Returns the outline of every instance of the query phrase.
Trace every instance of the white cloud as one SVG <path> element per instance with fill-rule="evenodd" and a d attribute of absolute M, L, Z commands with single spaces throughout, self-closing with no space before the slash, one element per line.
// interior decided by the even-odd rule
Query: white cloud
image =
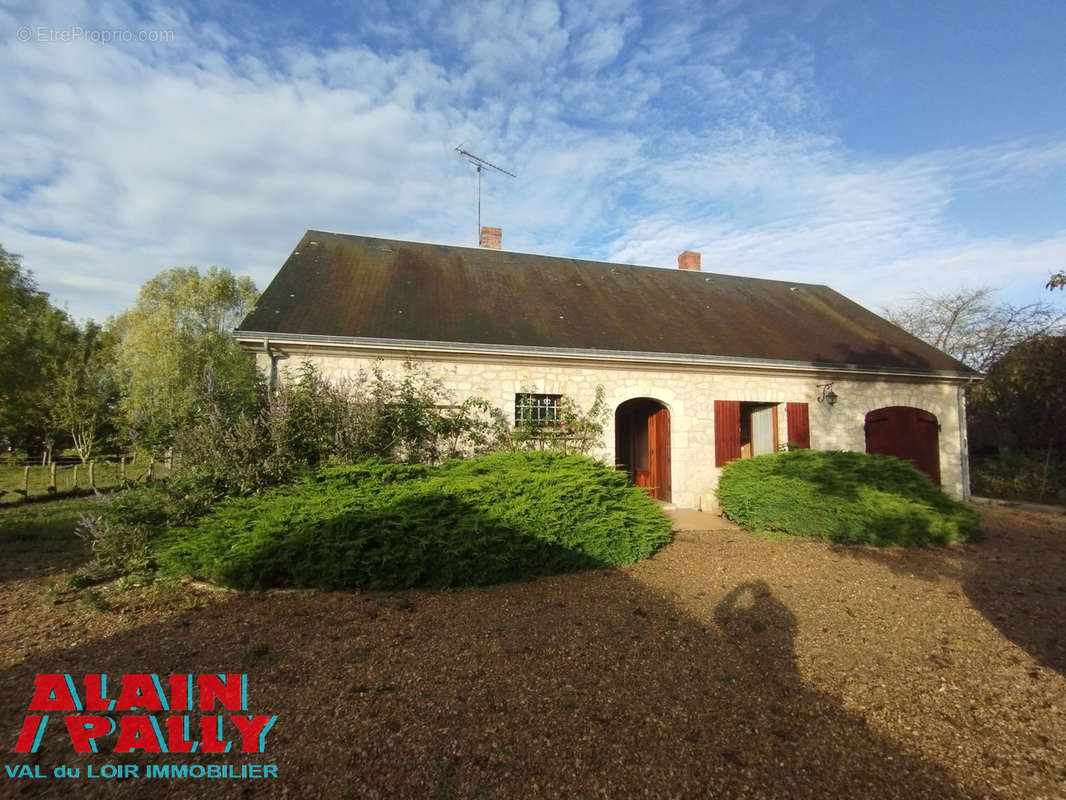
<path fill-rule="evenodd" d="M 106 24 L 174 29 L 170 45 L 0 43 L 0 106 L 10 110 L 0 142 L 0 243 L 23 256 L 44 287 L 80 315 L 106 316 L 128 305 L 140 283 L 167 266 L 216 264 L 249 273 L 263 287 L 306 227 L 452 243 L 474 242 L 473 174 L 451 150 L 458 143 L 520 174 L 517 180 L 485 174 L 484 222 L 504 227 L 504 246 L 521 250 L 666 265 L 683 249 L 703 250 L 705 269 L 827 283 L 874 307 L 911 290 L 981 278 L 983 283 L 1003 282 L 1007 263 L 1039 292 L 1047 272 L 1066 264 L 1066 232 L 1028 238 L 969 234 L 950 214 L 958 197 L 1014 186 L 1066 165 L 1066 141 L 1017 142 L 894 158 L 860 157 L 809 121 L 820 113 L 819 87 L 808 45 L 784 35 L 752 45 L 753 27 L 740 10 L 705 19 L 697 6 L 657 20 L 637 6 L 531 0 L 523 4 L 490 3 L 481 9 L 420 7 L 415 25 L 440 32 L 399 49 L 398 21 L 374 18 L 367 25 L 387 36 L 393 48 L 379 53 L 359 41 L 316 47 L 296 40 L 273 52 L 211 22 L 196 24 L 180 10 L 149 10 L 147 20 L 121 1 L 107 7 Z M 0 14 L 2 30 L 21 23 L 86 26 L 105 13 L 75 2 Z"/>
<path fill-rule="evenodd" d="M 724 23 L 711 34 L 708 45 L 708 54 L 713 60 L 718 60 L 734 54 L 740 47 L 747 31 L 748 24 L 745 18 L 737 17 Z"/>
<path fill-rule="evenodd" d="M 1066 261 L 1066 231 L 1035 239 L 967 235 L 946 213 L 959 189 L 983 177 L 989 184 L 1023 180 L 1029 164 L 1050 162 L 1057 147 L 1038 147 L 1032 151 L 1016 143 L 971 152 L 958 150 L 893 161 L 846 157 L 837 143 L 819 138 L 787 140 L 763 137 L 743 142 L 728 139 L 707 151 L 677 159 L 662 170 L 665 193 L 691 191 L 686 200 L 641 220 L 610 246 L 610 259 L 671 266 L 682 249 L 702 250 L 704 270 L 827 284 L 875 308 L 897 301 L 914 292 L 954 289 L 963 284 L 995 286 L 1021 297 L 1039 296 L 1048 273 Z M 996 168 L 975 167 L 992 163 Z"/>

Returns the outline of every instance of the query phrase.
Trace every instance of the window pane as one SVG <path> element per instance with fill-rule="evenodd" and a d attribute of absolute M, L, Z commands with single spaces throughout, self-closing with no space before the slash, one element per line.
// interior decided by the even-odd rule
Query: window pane
<path fill-rule="evenodd" d="M 538 425 L 551 425 L 557 423 L 559 419 L 559 402 L 562 395 L 520 394 L 515 395 L 515 424 L 530 423 Z"/>

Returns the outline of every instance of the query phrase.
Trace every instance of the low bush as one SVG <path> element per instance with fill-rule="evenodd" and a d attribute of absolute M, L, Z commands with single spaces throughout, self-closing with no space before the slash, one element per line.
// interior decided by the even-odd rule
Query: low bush
<path fill-rule="evenodd" d="M 192 476 L 203 486 L 210 486 L 216 495 L 249 494 L 290 482 L 306 469 L 376 457 L 408 463 L 440 463 L 448 459 L 508 447 L 511 431 L 506 417 L 487 402 L 475 396 L 457 404 L 440 379 L 432 377 L 423 364 L 404 362 L 402 373 L 395 375 L 378 362 L 352 379 L 329 381 L 309 362 L 304 361 L 293 374 L 286 373 L 274 396 L 254 414 L 232 414 L 226 405 L 206 400 L 196 421 L 180 429 L 174 439 L 180 474 Z"/>
<path fill-rule="evenodd" d="M 971 482 L 973 493 L 978 496 L 994 498 L 1066 505 L 1066 463 L 1047 462 L 1046 453 L 1037 455 L 1015 454 L 999 456 L 979 456 L 971 458 Z"/>
<path fill-rule="evenodd" d="M 363 587 L 367 588 L 440 587 L 486 584 L 537 575 L 630 563 L 648 557 L 670 539 L 670 522 L 642 491 L 629 485 L 625 475 L 591 459 L 549 451 L 498 454 L 448 462 L 438 467 L 371 460 L 348 466 L 327 468 L 290 485 L 253 497 L 235 497 L 221 502 L 192 526 L 172 530 L 157 548 L 157 558 L 164 572 L 173 576 L 189 574 L 245 589 L 285 586 L 332 588 Z"/>
<path fill-rule="evenodd" d="M 861 453 L 796 450 L 734 461 L 724 467 L 718 490 L 718 501 L 726 517 L 751 530 L 773 530 L 851 544 L 898 545 L 929 545 L 973 540 L 981 536 L 977 511 L 951 499 L 925 475 L 900 459 Z"/>
<path fill-rule="evenodd" d="M 130 488 L 104 497 L 98 508 L 80 517 L 74 532 L 87 543 L 93 558 L 79 570 L 77 580 L 83 583 L 92 583 L 135 574 L 148 575 L 154 570 L 153 541 L 164 533 L 169 526 L 190 524 L 206 512 L 212 501 L 212 493 L 190 476 L 155 485 Z"/>
<path fill-rule="evenodd" d="M 89 582 L 101 581 L 146 570 L 152 565 L 149 543 L 152 537 L 167 525 L 169 497 L 164 489 L 152 487 L 131 489 L 115 494 L 99 512 L 85 515 L 80 518 L 75 531 L 89 546 L 92 556 L 90 562 L 80 570 L 80 578 Z"/>

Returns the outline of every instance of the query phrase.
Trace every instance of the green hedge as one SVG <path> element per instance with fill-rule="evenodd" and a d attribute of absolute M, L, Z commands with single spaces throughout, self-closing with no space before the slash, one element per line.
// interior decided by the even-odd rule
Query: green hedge
<path fill-rule="evenodd" d="M 718 500 L 726 517 L 751 530 L 773 530 L 845 543 L 884 545 L 927 545 L 976 540 L 981 535 L 977 510 L 948 498 L 930 479 L 907 463 L 896 458 L 859 453 L 796 450 L 734 461 L 724 467 L 718 489 Z"/>
<path fill-rule="evenodd" d="M 323 470 L 295 484 L 255 496 L 223 500 L 191 527 L 174 529 L 157 543 L 157 561 L 165 575 L 191 574 L 238 588 L 294 587 L 361 588 L 441 587 L 491 583 L 535 575 L 624 564 L 646 558 L 670 539 L 670 521 L 642 491 L 629 485 L 625 475 L 591 459 L 548 452 L 498 454 L 451 462 L 440 467 L 408 466 L 377 460 Z"/>

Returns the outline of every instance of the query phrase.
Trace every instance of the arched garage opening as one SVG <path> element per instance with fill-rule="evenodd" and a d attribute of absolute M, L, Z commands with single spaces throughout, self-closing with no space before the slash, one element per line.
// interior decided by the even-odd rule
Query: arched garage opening
<path fill-rule="evenodd" d="M 867 414 L 865 420 L 866 453 L 895 456 L 905 460 L 928 475 L 935 483 L 940 484 L 939 425 L 935 415 L 914 407 L 895 406 L 878 409 Z"/>
<path fill-rule="evenodd" d="M 670 458 L 670 427 L 669 410 L 659 401 L 649 398 L 635 398 L 618 405 L 615 415 L 616 463 L 627 471 L 633 483 L 647 490 L 653 498 L 667 502 L 671 501 Z"/>

